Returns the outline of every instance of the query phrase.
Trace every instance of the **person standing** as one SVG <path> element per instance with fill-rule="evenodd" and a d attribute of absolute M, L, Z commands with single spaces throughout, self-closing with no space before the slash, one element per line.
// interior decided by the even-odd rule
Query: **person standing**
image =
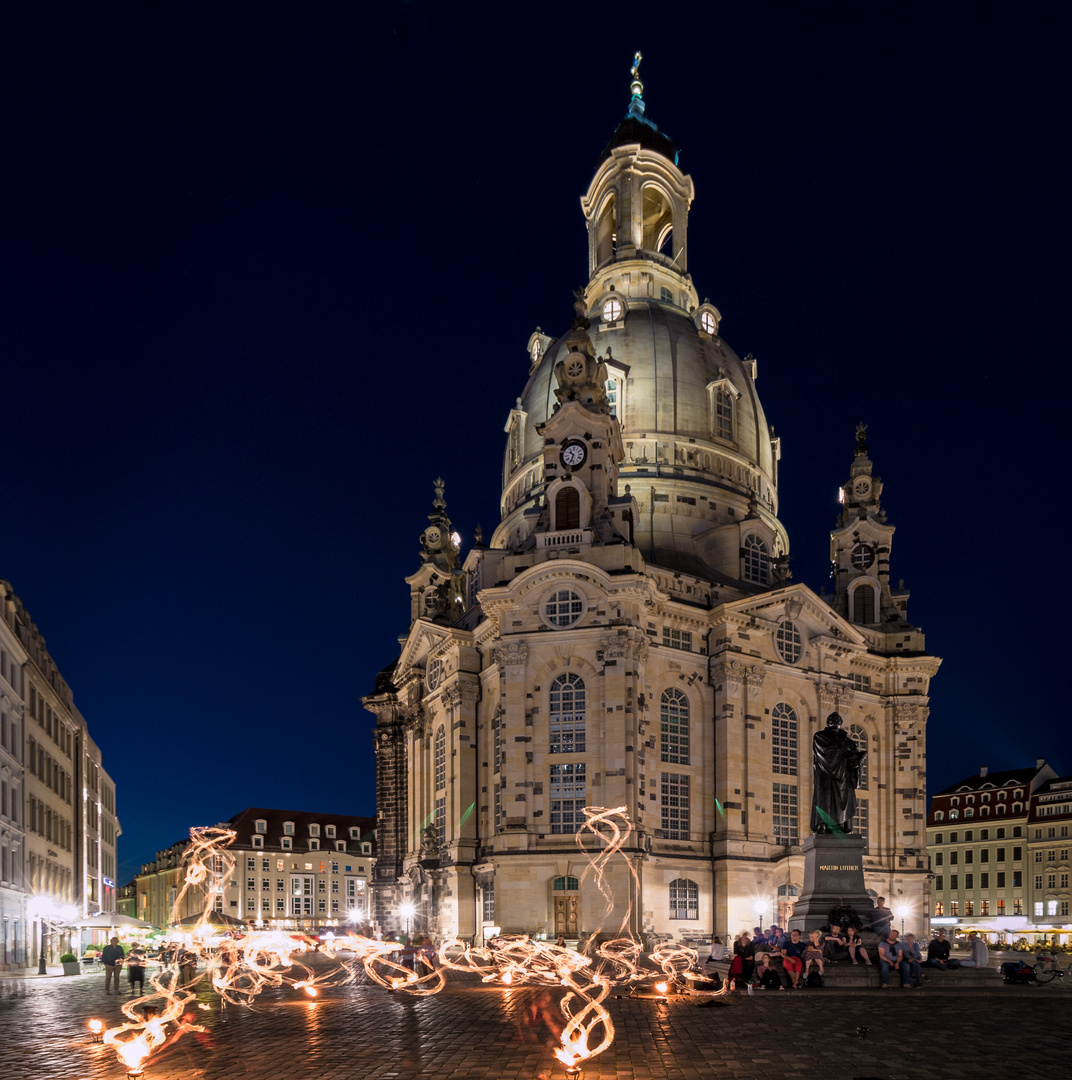
<path fill-rule="evenodd" d="M 118 937 L 113 936 L 107 946 L 102 950 L 101 959 L 105 969 L 106 984 L 105 989 L 106 994 L 110 994 L 112 985 L 114 984 L 115 992 L 119 994 L 119 976 L 125 954 Z"/>
<path fill-rule="evenodd" d="M 128 976 L 131 992 L 144 995 L 144 977 L 146 961 L 146 955 L 141 945 L 135 945 L 131 949 L 127 959 Z"/>

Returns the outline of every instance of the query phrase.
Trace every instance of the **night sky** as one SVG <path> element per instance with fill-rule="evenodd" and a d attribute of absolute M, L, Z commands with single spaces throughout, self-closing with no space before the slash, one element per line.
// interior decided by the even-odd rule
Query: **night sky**
<path fill-rule="evenodd" d="M 46 638 L 118 786 L 122 882 L 159 848 L 251 805 L 373 815 L 372 717 L 359 704 L 408 627 L 408 587 L 439 474 L 464 548 L 497 523 L 505 418 L 526 381 L 528 335 L 538 325 L 554 336 L 568 330 L 573 290 L 587 279 L 587 239 L 579 204 L 603 146 L 629 105 L 629 61 L 639 47 L 649 116 L 676 141 L 697 190 L 690 220 L 690 272 L 737 354 L 758 357 L 758 391 L 782 444 L 780 515 L 790 534 L 794 581 L 828 587 L 828 539 L 862 419 L 895 534 L 890 573 L 913 590 L 908 612 L 944 664 L 933 686 L 928 742 L 932 793 L 979 769 L 1015 767 L 1041 756 L 1072 772 L 1060 672 L 1067 662 L 1066 475 L 1067 348 L 1069 205 L 1066 28 L 1059 5 L 715 5 L 630 7 L 403 5 L 160 2 L 6 4 L 0 14 L 4 211 L 0 224 L 0 565 Z"/>

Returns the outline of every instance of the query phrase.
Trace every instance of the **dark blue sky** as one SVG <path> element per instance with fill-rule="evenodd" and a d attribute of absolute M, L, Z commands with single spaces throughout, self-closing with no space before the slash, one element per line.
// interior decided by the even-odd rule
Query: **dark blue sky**
<path fill-rule="evenodd" d="M 587 242 L 579 203 L 602 147 L 627 107 L 630 57 L 640 47 L 649 115 L 676 140 L 697 192 L 690 223 L 690 268 L 698 289 L 721 309 L 726 341 L 759 359 L 759 393 L 784 447 L 779 487 L 797 581 L 827 585 L 828 540 L 859 420 L 865 420 L 895 539 L 890 572 L 913 590 L 909 613 L 944 663 L 933 689 L 928 754 L 932 792 L 987 764 L 997 770 L 1042 757 L 1072 770 L 1059 685 L 1068 595 L 1063 553 L 1068 284 L 1067 68 L 1061 8 L 1051 5 L 695 6 L 693 14 L 618 4 L 612 17 L 572 5 L 476 9 L 419 2 L 393 5 L 232 3 L 9 4 L 0 15 L 5 154 L 0 231 L 1 567 L 43 631 L 119 787 L 122 879 L 193 824 L 215 823 L 252 804 L 371 815 L 375 811 L 370 719 L 358 702 L 408 626 L 408 589 L 437 474 L 446 479 L 448 510 L 466 541 L 497 523 L 504 419 L 526 380 L 528 333 L 567 329 L 573 289 L 586 279 Z"/>

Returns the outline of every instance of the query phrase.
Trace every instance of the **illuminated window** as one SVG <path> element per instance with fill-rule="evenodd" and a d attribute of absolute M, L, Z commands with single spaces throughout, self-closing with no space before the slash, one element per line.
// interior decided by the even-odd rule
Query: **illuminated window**
<path fill-rule="evenodd" d="M 495 911 L 494 885 L 493 881 L 489 881 L 482 887 L 482 916 L 485 923 L 494 924 Z"/>
<path fill-rule="evenodd" d="M 779 702 L 772 711 L 772 732 L 771 736 L 772 758 L 772 772 L 779 774 L 796 776 L 798 767 L 798 721 L 794 710 L 787 703 Z"/>
<path fill-rule="evenodd" d="M 769 552 L 766 542 L 756 534 L 750 534 L 745 540 L 743 555 L 743 572 L 745 581 L 765 585 L 769 583 L 769 571 L 770 563 Z"/>
<path fill-rule="evenodd" d="M 544 610 L 546 618 L 551 625 L 561 628 L 571 626 L 579 620 L 584 611 L 584 600 L 577 594 L 568 588 L 554 592 L 546 602 Z"/>
<path fill-rule="evenodd" d="M 602 317 L 604 322 L 611 323 L 617 322 L 622 316 L 623 308 L 621 301 L 615 297 L 611 297 L 604 302 L 602 310 Z"/>
<path fill-rule="evenodd" d="M 676 879 L 669 884 L 669 918 L 675 920 L 689 920 L 698 919 L 698 886 L 694 881 L 687 879 Z"/>
<path fill-rule="evenodd" d="M 663 627 L 662 645 L 677 649 L 684 651 L 691 651 L 692 645 L 692 637 L 691 632 L 685 631 L 670 627 Z"/>
<path fill-rule="evenodd" d="M 687 696 L 681 691 L 675 688 L 664 691 L 660 704 L 661 746 L 661 761 L 668 763 L 686 765 L 690 764 L 689 735 L 689 706 Z"/>
<path fill-rule="evenodd" d="M 794 845 L 798 843 L 798 793 L 796 785 L 775 783 L 773 787 L 772 810 L 772 823 L 775 842 L 784 845 Z"/>
<path fill-rule="evenodd" d="M 733 412 L 734 400 L 732 395 L 726 390 L 719 389 L 715 392 L 713 400 L 713 436 L 728 441 L 733 441 Z"/>
<path fill-rule="evenodd" d="M 800 660 L 803 653 L 803 645 L 802 636 L 796 625 L 786 618 L 778 626 L 775 636 L 775 641 L 778 652 L 786 663 L 795 664 Z"/>
<path fill-rule="evenodd" d="M 869 821 L 868 818 L 868 799 L 858 799 L 857 806 L 852 825 L 852 834 L 866 840 L 868 836 Z"/>
<path fill-rule="evenodd" d="M 435 800 L 435 811 L 434 822 L 437 841 L 438 846 L 443 847 L 446 841 L 445 832 L 445 796 Z"/>
<path fill-rule="evenodd" d="M 556 677 L 552 682 L 549 695 L 549 748 L 551 753 L 582 753 L 585 749 L 585 684 L 577 674 L 568 673 Z"/>
<path fill-rule="evenodd" d="M 935 917 L 940 917 L 944 916 L 944 905 L 942 901 L 936 901 L 935 905 L 935 909 L 934 913 Z"/>
<path fill-rule="evenodd" d="M 550 767 L 550 779 L 549 788 L 551 833 L 556 834 L 575 834 L 584 822 L 584 815 L 586 779 L 584 763 L 568 764 L 556 764 Z"/>
<path fill-rule="evenodd" d="M 671 839 L 689 840 L 689 776 L 680 774 L 661 773 L 661 824 L 664 837 Z"/>
<path fill-rule="evenodd" d="M 619 409 L 620 407 L 620 397 L 621 383 L 619 378 L 612 376 L 606 380 L 605 387 L 611 417 L 621 420 Z"/>
<path fill-rule="evenodd" d="M 437 729 L 435 737 L 434 757 L 435 786 L 437 790 L 445 787 L 446 765 L 446 734 L 444 725 L 440 725 Z"/>
<path fill-rule="evenodd" d="M 714 335 L 716 328 L 715 320 L 713 314 L 709 311 L 704 311 L 701 315 L 701 326 L 704 331 L 709 334 Z"/>

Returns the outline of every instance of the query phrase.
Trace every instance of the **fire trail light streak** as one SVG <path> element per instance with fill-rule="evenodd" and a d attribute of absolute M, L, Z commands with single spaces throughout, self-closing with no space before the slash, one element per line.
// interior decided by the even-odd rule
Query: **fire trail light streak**
<path fill-rule="evenodd" d="M 171 915 L 177 922 L 189 889 L 204 886 L 204 909 L 191 935 L 197 945 L 149 980 L 153 991 L 121 1006 L 128 1022 L 106 1031 L 102 1041 L 112 1047 L 131 1077 L 140 1077 L 149 1058 L 188 1032 L 206 1032 L 206 1028 L 193 1022 L 207 1005 L 195 1001 L 197 985 L 205 979 L 224 1004 L 250 1007 L 265 988 L 286 986 L 307 995 L 312 1008 L 321 989 L 352 984 L 362 973 L 386 989 L 416 996 L 432 996 L 446 987 L 448 972 L 478 974 L 485 983 L 506 986 L 542 986 L 562 989 L 560 1007 L 566 1021 L 556 1055 L 571 1077 L 581 1076 L 580 1063 L 605 1051 L 612 1044 L 616 1029 L 603 1003 L 614 987 L 632 991 L 655 982 L 661 996 L 672 986 L 684 993 L 715 996 L 696 984 L 706 979 L 692 950 L 663 943 L 648 955 L 649 966 L 642 966 L 642 945 L 627 933 L 632 911 L 628 905 L 613 939 L 599 941 L 617 900 L 605 872 L 612 859 L 621 857 L 637 885 L 636 868 L 621 852 L 634 829 L 623 808 L 587 807 L 575 840 L 588 861 L 581 880 L 590 878 L 605 903 L 601 926 L 575 951 L 519 935 L 501 935 L 477 948 L 455 939 L 443 943 L 437 953 L 438 967 L 422 953 L 415 954 L 412 969 L 398 962 L 399 943 L 343 933 L 323 944 L 323 951 L 336 961 L 334 969 L 317 973 L 294 958 L 300 944 L 286 932 L 260 932 L 240 938 L 225 938 L 212 948 L 214 902 L 233 876 L 235 859 L 229 848 L 237 835 L 231 830 L 213 827 L 191 828 L 191 843 L 183 855 L 184 881 Z M 205 963 L 204 973 L 196 975 L 196 962 Z M 715 994 L 726 993 L 728 982 Z"/>

